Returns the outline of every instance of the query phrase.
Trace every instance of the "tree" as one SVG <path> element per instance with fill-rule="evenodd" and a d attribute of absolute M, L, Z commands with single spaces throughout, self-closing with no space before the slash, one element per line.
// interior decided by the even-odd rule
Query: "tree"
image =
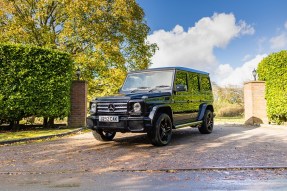
<path fill-rule="evenodd" d="M 244 112 L 243 93 L 243 88 L 234 86 L 221 87 L 213 83 L 212 86 L 213 86 L 214 102 L 213 104 L 215 109 L 216 115 L 220 117 L 235 117 L 242 116 L 243 112 Z"/>
<path fill-rule="evenodd" d="M 89 82 L 89 97 L 111 93 L 115 93 L 121 84 L 127 71 L 137 69 L 146 69 L 150 64 L 150 59 L 156 49 L 156 45 L 146 41 L 146 39 L 149 29 L 144 20 L 144 12 L 134 0 L 2 0 L 0 3 L 0 42 L 8 42 L 28 44 L 57 49 L 70 53 L 76 63 L 75 67 L 80 67 L 82 72 L 82 78 Z"/>

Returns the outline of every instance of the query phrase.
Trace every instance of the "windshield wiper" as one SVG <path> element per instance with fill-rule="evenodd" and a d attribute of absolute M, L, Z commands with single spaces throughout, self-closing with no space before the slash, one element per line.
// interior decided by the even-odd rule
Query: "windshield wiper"
<path fill-rule="evenodd" d="M 168 85 L 158 85 L 160 86 L 155 86 L 155 88 L 150 89 L 149 92 L 153 92 L 154 90 L 158 90 L 160 88 L 167 88 L 171 86 Z"/>
<path fill-rule="evenodd" d="M 133 93 L 137 91 L 142 90 L 149 89 L 151 87 L 146 87 L 142 86 L 144 87 L 138 87 L 130 92 Z"/>

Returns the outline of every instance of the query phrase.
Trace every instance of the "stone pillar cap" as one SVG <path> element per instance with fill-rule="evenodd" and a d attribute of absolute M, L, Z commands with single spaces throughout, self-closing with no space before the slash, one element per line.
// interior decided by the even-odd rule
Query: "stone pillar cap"
<path fill-rule="evenodd" d="M 253 83 L 265 83 L 265 81 L 260 81 L 262 80 L 258 81 L 253 81 L 245 82 L 244 85 L 246 84 Z"/>

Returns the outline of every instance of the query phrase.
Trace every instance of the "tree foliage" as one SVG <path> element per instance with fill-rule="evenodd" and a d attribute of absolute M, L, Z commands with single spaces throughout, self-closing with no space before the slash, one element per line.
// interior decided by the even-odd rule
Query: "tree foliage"
<path fill-rule="evenodd" d="M 286 108 L 287 102 L 287 51 L 285 50 L 280 52 L 271 54 L 260 62 L 257 69 L 258 75 L 260 80 L 266 81 L 266 89 L 265 96 L 267 103 L 267 113 L 270 120 L 280 123 L 287 120 L 287 106 Z"/>
<path fill-rule="evenodd" d="M 146 39 L 149 29 L 144 20 L 144 12 L 134 0 L 34 0 L 2 0 L 0 3 L 0 42 L 8 42 L 29 44 L 33 44 L 39 46 L 57 49 L 70 53 L 77 64 L 81 68 L 82 74 L 82 78 L 89 82 L 89 96 L 110 93 L 114 93 L 120 86 L 127 71 L 137 69 L 144 69 L 148 67 L 150 63 L 150 59 L 156 49 L 156 45 L 147 43 Z"/>
<path fill-rule="evenodd" d="M 72 67 L 72 62 L 70 57 L 67 53 L 31 46 L 4 44 L 0 44 L 0 96 L 0 120 L 6 120 L 11 122 L 18 121 L 24 117 L 32 116 L 56 118 L 67 116 L 70 110 L 70 94 Z"/>
<path fill-rule="evenodd" d="M 238 117 L 243 115 L 244 111 L 244 109 L 243 88 L 234 86 L 221 87 L 213 83 L 212 86 L 213 86 L 214 102 L 215 103 L 213 103 L 216 115 L 220 117 Z"/>

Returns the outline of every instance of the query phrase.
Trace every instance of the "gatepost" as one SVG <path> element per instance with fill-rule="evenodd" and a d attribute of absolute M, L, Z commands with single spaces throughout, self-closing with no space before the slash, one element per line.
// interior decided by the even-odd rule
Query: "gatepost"
<path fill-rule="evenodd" d="M 258 124 L 268 124 L 267 112 L 266 108 L 265 89 L 265 82 L 263 81 L 252 81 L 244 84 L 244 99 L 245 119 L 245 124 L 251 125 Z"/>
<path fill-rule="evenodd" d="M 71 127 L 84 127 L 86 126 L 87 108 L 87 82 L 85 81 L 78 80 L 72 82 L 71 93 L 71 110 L 70 114 L 68 118 L 68 126 Z"/>

